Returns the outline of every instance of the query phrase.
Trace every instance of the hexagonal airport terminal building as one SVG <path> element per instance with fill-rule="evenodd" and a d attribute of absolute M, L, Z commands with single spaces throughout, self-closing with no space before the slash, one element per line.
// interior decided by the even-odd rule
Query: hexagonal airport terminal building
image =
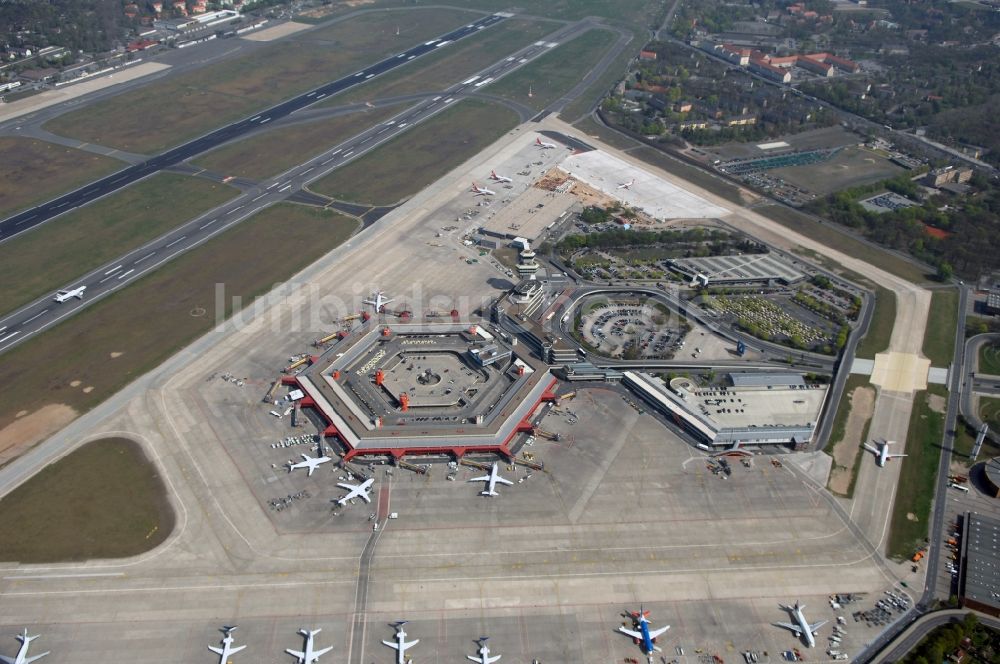
<path fill-rule="evenodd" d="M 339 442 L 346 460 L 362 455 L 383 455 L 450 454 L 458 458 L 467 452 L 494 452 L 510 457 L 510 445 L 517 433 L 531 430 L 530 419 L 542 401 L 553 400 L 556 382 L 547 365 L 516 344 L 506 344 L 476 322 L 379 322 L 373 320 L 357 328 L 311 362 L 310 367 L 283 382 L 297 385 L 304 394 L 301 406 L 313 408 L 326 423 L 325 435 Z"/>

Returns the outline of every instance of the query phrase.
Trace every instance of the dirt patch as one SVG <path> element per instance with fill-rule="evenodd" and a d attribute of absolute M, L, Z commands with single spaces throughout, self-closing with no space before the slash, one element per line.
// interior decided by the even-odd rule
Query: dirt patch
<path fill-rule="evenodd" d="M 944 396 L 933 394 L 927 394 L 928 407 L 934 412 L 939 413 L 945 413 L 947 402 Z"/>
<path fill-rule="evenodd" d="M 123 352 L 114 351 L 109 353 L 110 358 L 114 359 L 119 357 L 123 355 Z"/>
<path fill-rule="evenodd" d="M 68 405 L 62 404 L 49 404 L 31 413 L 20 417 L 12 423 L 0 430 L 0 466 L 15 458 L 34 445 L 65 426 L 78 416 L 77 411 Z"/>
<path fill-rule="evenodd" d="M 846 495 L 850 486 L 856 457 L 860 452 L 863 433 L 866 425 L 872 416 L 875 398 L 875 390 L 870 387 L 858 387 L 853 390 L 850 397 L 851 410 L 846 423 L 843 438 L 835 443 L 833 450 L 834 465 L 830 476 L 829 487 L 830 491 L 839 495 Z"/>
<path fill-rule="evenodd" d="M 918 520 L 917 516 L 913 513 L 912 512 L 908 512 L 905 517 L 910 521 L 918 521 Z"/>
<path fill-rule="evenodd" d="M 92 386 L 88 386 L 83 389 L 84 394 L 85 393 L 89 393 L 88 394 L 95 388 Z"/>
<path fill-rule="evenodd" d="M 75 388 L 81 385 L 83 383 L 79 380 L 74 380 L 70 382 L 70 386 L 74 388 Z"/>

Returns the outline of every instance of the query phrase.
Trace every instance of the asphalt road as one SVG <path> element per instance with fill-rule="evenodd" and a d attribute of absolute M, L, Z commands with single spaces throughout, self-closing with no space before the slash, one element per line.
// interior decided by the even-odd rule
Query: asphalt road
<path fill-rule="evenodd" d="M 411 60 L 461 39 L 502 21 L 508 14 L 492 14 L 427 42 L 418 45 L 346 76 L 276 105 L 253 116 L 225 126 L 140 163 L 126 168 L 45 203 L 17 214 L 0 222 L 0 243 L 66 212 L 114 192 L 159 171 L 245 135 L 268 123 L 282 118 L 362 82 L 403 65 Z"/>
<path fill-rule="evenodd" d="M 303 187 L 361 156 L 443 110 L 466 94 L 472 93 L 546 52 L 556 44 L 552 39 L 567 39 L 591 27 L 584 21 L 556 30 L 543 41 L 536 42 L 506 57 L 438 94 L 402 111 L 391 119 L 356 135 L 337 146 L 277 176 L 258 183 L 237 180 L 230 183 L 245 186 L 244 192 L 225 204 L 205 213 L 182 226 L 68 284 L 64 288 L 86 287 L 83 300 L 73 299 L 60 304 L 47 295 L 0 319 L 0 354 L 75 313 L 85 306 L 133 281 L 182 253 L 201 244 L 266 207 L 290 198 L 299 198 L 309 192 L 302 192 Z M 326 94 L 314 91 L 302 96 L 312 103 Z M 252 118 L 257 129 L 265 117 L 275 117 L 268 112 Z M 367 67 L 364 76 L 354 75 L 357 80 L 365 80 L 373 70 Z M 409 59 L 408 51 L 393 58 L 402 61 Z M 291 112 L 282 105 L 281 118 Z M 495 14 L 482 21 L 500 20 Z M 161 164 L 161 168 L 172 167 L 176 162 Z M 203 150 L 215 147 L 211 142 Z"/>

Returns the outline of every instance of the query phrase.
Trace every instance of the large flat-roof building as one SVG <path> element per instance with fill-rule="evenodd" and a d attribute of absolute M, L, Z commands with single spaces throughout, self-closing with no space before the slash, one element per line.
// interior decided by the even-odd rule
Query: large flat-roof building
<path fill-rule="evenodd" d="M 755 372 L 729 374 L 727 386 L 699 386 L 687 378 L 673 379 L 668 386 L 662 379 L 644 373 L 625 371 L 623 382 L 652 406 L 676 423 L 699 443 L 716 448 L 762 445 L 791 445 L 799 450 L 811 442 L 826 399 L 827 385 L 807 384 L 801 374 Z"/>
<path fill-rule="evenodd" d="M 960 597 L 963 607 L 970 608 L 994 615 L 1000 615 L 1000 520 L 974 512 L 967 512 L 963 520 L 962 542 Z"/>

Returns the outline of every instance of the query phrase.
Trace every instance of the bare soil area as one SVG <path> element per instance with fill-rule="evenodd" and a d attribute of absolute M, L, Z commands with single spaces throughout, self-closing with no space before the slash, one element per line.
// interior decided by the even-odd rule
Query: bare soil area
<path fill-rule="evenodd" d="M 867 423 L 873 415 L 875 396 L 875 390 L 870 387 L 857 387 L 851 394 L 851 411 L 848 417 L 843 438 L 834 444 L 833 451 L 834 465 L 831 472 L 829 484 L 830 491 L 839 495 L 846 495 L 850 486 L 856 457 L 860 452 L 863 432 Z"/>

